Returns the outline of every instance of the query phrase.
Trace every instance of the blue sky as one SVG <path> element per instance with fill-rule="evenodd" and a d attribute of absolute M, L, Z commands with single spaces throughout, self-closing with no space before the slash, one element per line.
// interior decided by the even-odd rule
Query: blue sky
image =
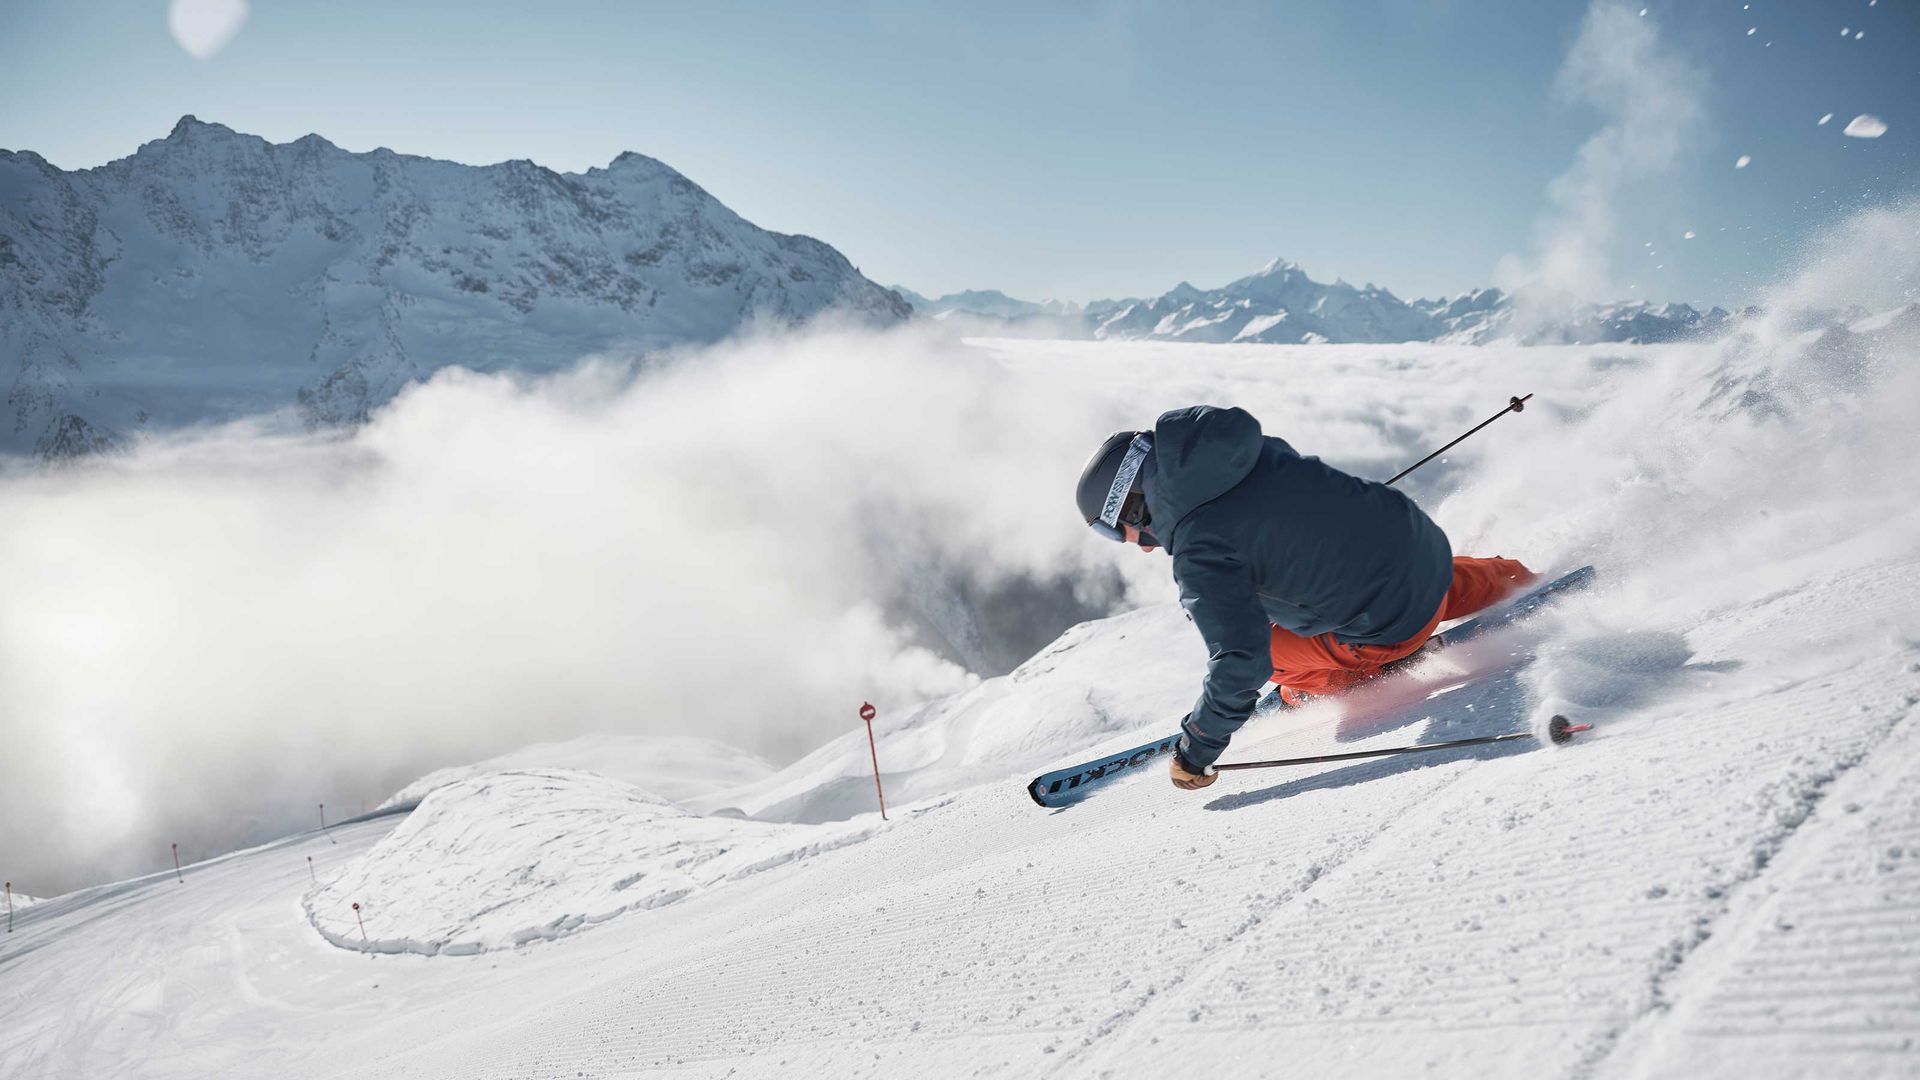
<path fill-rule="evenodd" d="M 382 147 L 479 164 L 520 157 L 569 172 L 600 165 L 627 148 L 667 161 L 755 223 L 832 242 L 874 279 L 934 294 L 973 286 L 1072 299 L 1158 293 L 1180 280 L 1216 286 L 1283 255 L 1318 277 L 1378 282 L 1405 296 L 1448 294 L 1493 282 L 1500 258 L 1530 251 L 1551 183 L 1604 121 L 1603 110 L 1555 94 L 1556 79 L 1588 5 L 1554 0 L 1336 0 L 1290 3 L 701 3 L 259 0 L 235 38 L 207 61 L 193 59 L 169 35 L 165 0 L 12 0 L 0 9 L 0 148 L 35 150 L 65 168 L 98 165 L 162 135 L 186 112 L 281 142 L 314 131 L 354 151 Z M 1804 235 L 1848 208 L 1920 192 L 1920 1 L 1653 0 L 1646 16 L 1664 54 L 1683 68 L 1700 117 L 1670 160 L 1616 190 L 1601 245 L 1620 296 L 1739 303 L 1778 274 Z M 1882 117 L 1890 128 L 1880 139 L 1844 138 L 1840 128 L 1860 112 Z"/>

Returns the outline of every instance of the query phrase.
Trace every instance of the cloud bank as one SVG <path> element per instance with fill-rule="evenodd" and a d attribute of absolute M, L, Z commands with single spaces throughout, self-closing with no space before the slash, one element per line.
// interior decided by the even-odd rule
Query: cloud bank
<path fill-rule="evenodd" d="M 530 379 L 447 371 L 406 393 L 349 436 L 288 435 L 250 424 L 160 439 L 67 472 L 14 475 L 0 488 L 0 834 L 13 878 L 44 893 L 157 865 L 174 839 L 195 855 L 313 822 L 320 801 L 341 814 L 375 802 L 426 769 L 586 731 L 707 735 L 785 761 L 851 724 L 862 699 L 887 707 L 951 691 L 1008 666 L 1073 622 L 1109 610 L 1123 595 L 1113 554 L 1088 543 L 1067 496 L 1087 449 L 1120 423 L 1065 386 L 1010 374 L 979 351 L 923 333 L 822 332 L 753 339 L 641 367 L 601 360 L 559 377 Z"/>

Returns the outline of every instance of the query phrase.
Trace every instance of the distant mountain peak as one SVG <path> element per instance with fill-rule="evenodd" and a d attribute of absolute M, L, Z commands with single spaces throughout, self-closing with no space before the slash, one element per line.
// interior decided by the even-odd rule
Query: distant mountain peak
<path fill-rule="evenodd" d="M 220 123 L 202 121 L 192 114 L 185 114 L 176 123 L 167 136 L 169 141 L 185 140 L 200 135 L 219 135 L 230 136 L 239 134 L 232 129 Z"/>
<path fill-rule="evenodd" d="M 611 172 L 654 174 L 662 173 L 680 174 L 659 160 L 627 149 L 615 156 L 604 171 Z"/>
<path fill-rule="evenodd" d="M 1660 342 L 1707 333 L 1725 324 L 1729 316 L 1718 309 L 1703 314 L 1684 304 L 1565 305 L 1565 312 L 1544 324 L 1516 319 L 1514 300 L 1496 288 L 1477 289 L 1457 297 L 1407 302 L 1373 281 L 1357 288 L 1338 276 L 1330 285 L 1315 281 L 1298 263 L 1275 257 L 1256 272 L 1214 289 L 1201 290 L 1185 280 L 1157 298 L 1101 301 L 1068 309 L 1049 309 L 987 289 L 933 300 L 915 299 L 915 308 L 943 319 L 958 314 L 1001 320 L 1007 331 L 1031 331 L 1098 338 L 1287 344 L 1310 343 L 1380 343 L 1434 341 L 1474 343 L 1511 339 L 1527 342 L 1594 341 Z"/>

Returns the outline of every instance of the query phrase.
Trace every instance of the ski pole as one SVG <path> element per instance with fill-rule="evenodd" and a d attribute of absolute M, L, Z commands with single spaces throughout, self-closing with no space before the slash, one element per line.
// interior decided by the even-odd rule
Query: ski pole
<path fill-rule="evenodd" d="M 1508 406 L 1473 428 L 1400 472 L 1384 483 L 1391 485 L 1493 422 L 1509 412 L 1520 412 L 1524 410 L 1524 403 L 1533 396 L 1530 392 L 1528 395 L 1511 397 Z"/>
<path fill-rule="evenodd" d="M 1268 768 L 1349 760 L 1443 750 L 1469 746 L 1490 744 L 1537 737 L 1531 732 L 1518 732 L 1494 736 L 1486 736 L 1445 742 L 1275 760 L 1219 764 L 1213 766 L 1215 771 Z M 1556 743 L 1565 743 L 1576 733 L 1590 730 L 1590 724 L 1573 724 L 1563 715 L 1554 715 L 1549 724 L 1549 738 Z"/>

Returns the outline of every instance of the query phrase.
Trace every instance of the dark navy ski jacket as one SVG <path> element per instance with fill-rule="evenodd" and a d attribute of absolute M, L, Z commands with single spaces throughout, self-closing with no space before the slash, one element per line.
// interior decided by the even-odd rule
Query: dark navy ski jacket
<path fill-rule="evenodd" d="M 1452 550 L 1442 530 L 1405 495 L 1382 484 L 1349 475 L 1262 433 L 1258 421 L 1243 409 L 1196 406 L 1163 414 L 1154 427 L 1154 451 L 1142 472 L 1152 534 L 1167 545 L 1184 607 L 1206 641 L 1210 657 L 1203 692 L 1182 726 L 1181 754 L 1192 766 L 1212 765 L 1251 713 L 1259 691 L 1271 676 L 1270 625 L 1307 637 L 1328 633 L 1344 643 L 1396 644 L 1423 630 L 1443 601 L 1452 579 Z"/>

